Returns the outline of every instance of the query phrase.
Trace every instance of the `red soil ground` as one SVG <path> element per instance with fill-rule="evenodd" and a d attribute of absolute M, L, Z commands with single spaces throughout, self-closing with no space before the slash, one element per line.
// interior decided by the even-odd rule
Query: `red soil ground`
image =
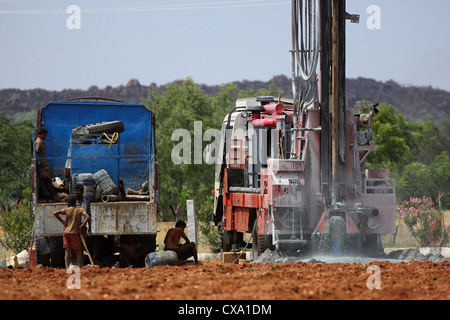
<path fill-rule="evenodd" d="M 145 299 L 162 300 L 287 300 L 310 299 L 357 299 L 384 300 L 435 299 L 450 300 L 450 261 L 436 263 L 415 261 L 404 263 L 373 262 L 368 265 L 338 263 L 331 264 L 295 263 L 269 265 L 249 264 L 225 264 L 218 260 L 202 261 L 200 265 L 168 266 L 161 266 L 150 268 L 124 268 L 120 269 L 100 268 L 81 268 L 79 282 L 81 289 L 68 289 L 67 284 L 75 283 L 68 279 L 75 273 L 67 274 L 65 269 L 42 268 L 16 269 L 0 269 L 0 300 L 16 300 L 99 300 L 141 300 Z M 375 274 L 367 271 L 369 265 L 376 265 L 379 269 L 380 289 L 369 289 L 366 283 L 375 283 L 368 278 Z"/>

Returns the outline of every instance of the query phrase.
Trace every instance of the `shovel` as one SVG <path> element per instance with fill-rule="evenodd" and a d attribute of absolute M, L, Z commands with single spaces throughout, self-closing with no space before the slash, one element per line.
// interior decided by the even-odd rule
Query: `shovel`
<path fill-rule="evenodd" d="M 92 266 L 94 266 L 94 263 L 87 246 L 85 242 L 84 238 L 81 233 L 80 230 L 78 233 L 81 240 L 87 253 Z"/>

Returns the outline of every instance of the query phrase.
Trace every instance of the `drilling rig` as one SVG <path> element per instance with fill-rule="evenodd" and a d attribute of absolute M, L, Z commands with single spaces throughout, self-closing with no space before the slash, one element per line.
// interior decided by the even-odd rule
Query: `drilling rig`
<path fill-rule="evenodd" d="M 373 137 L 371 122 L 378 111 L 375 105 L 348 105 L 345 96 L 345 59 L 346 21 L 359 22 L 359 15 L 347 14 L 345 0 L 292 0 L 292 9 L 292 99 L 268 96 L 237 100 L 235 108 L 224 118 L 220 141 L 214 152 L 216 157 L 214 220 L 221 234 L 223 251 L 234 251 L 245 245 L 244 234 L 250 234 L 254 260 L 267 249 L 297 252 L 311 252 L 323 254 L 343 255 L 347 254 L 370 255 L 382 252 L 382 234 L 395 232 L 395 183 L 387 169 L 365 169 L 365 162 L 369 153 L 377 149 Z"/>

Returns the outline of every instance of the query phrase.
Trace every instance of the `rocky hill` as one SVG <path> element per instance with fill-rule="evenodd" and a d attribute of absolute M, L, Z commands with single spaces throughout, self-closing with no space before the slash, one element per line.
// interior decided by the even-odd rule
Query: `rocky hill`
<path fill-rule="evenodd" d="M 347 79 L 347 103 L 352 104 L 360 100 L 368 100 L 372 102 L 383 102 L 394 105 L 397 110 L 401 112 L 408 121 L 415 120 L 448 118 L 450 114 L 450 92 L 429 87 L 403 86 L 393 81 L 382 82 L 365 78 Z M 127 84 L 116 87 L 108 86 L 102 89 L 92 85 L 88 90 L 74 90 L 50 91 L 42 89 L 25 90 L 13 89 L 6 89 L 0 90 L 0 112 L 5 112 L 12 118 L 18 112 L 34 112 L 51 101 L 87 96 L 106 97 L 131 102 L 139 103 L 148 96 L 148 89 L 152 87 L 157 88 L 164 88 L 165 85 L 158 86 L 154 83 L 147 85 L 142 85 L 137 80 L 131 79 Z M 266 88 L 272 83 L 285 92 L 286 97 L 291 97 L 291 86 L 290 79 L 283 75 L 279 75 L 266 82 L 262 81 L 241 81 L 235 83 L 240 90 L 250 88 L 256 90 L 260 88 Z M 201 85 L 202 89 L 209 95 L 214 95 L 220 86 L 213 86 Z"/>

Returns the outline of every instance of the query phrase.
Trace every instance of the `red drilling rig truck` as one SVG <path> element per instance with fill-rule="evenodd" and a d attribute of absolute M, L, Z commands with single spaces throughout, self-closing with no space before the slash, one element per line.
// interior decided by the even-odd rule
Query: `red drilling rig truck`
<path fill-rule="evenodd" d="M 292 99 L 267 96 L 237 100 L 235 108 L 224 118 L 220 141 L 214 151 L 216 157 L 214 221 L 221 233 L 223 251 L 237 250 L 246 244 L 244 234 L 250 234 L 254 260 L 266 250 L 299 251 L 338 255 L 351 254 L 373 254 L 382 252 L 382 233 L 395 233 L 395 183 L 387 169 L 365 169 L 364 165 L 369 153 L 377 149 L 373 139 L 371 122 L 378 111 L 375 105 L 347 105 L 345 97 L 345 35 L 346 21 L 359 22 L 359 16 L 347 14 L 344 0 L 292 0 Z"/>

